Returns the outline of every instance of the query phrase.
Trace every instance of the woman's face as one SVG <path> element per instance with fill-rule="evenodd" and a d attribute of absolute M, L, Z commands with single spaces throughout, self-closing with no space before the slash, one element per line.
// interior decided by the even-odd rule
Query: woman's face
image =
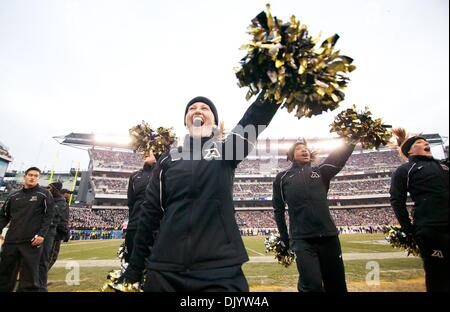
<path fill-rule="evenodd" d="M 299 144 L 295 147 L 294 154 L 294 160 L 299 163 L 301 164 L 305 164 L 310 162 L 311 160 L 311 154 L 308 148 L 303 144 Z"/>
<path fill-rule="evenodd" d="M 215 118 L 213 113 L 208 105 L 202 102 L 196 102 L 189 106 L 186 116 L 186 126 L 188 129 L 191 136 L 196 137 L 209 137 L 212 133 L 212 129 L 215 124 Z"/>
<path fill-rule="evenodd" d="M 409 155 L 411 156 L 416 155 L 432 157 L 432 154 L 430 144 L 426 140 L 420 139 L 418 140 L 416 140 L 409 150 Z"/>

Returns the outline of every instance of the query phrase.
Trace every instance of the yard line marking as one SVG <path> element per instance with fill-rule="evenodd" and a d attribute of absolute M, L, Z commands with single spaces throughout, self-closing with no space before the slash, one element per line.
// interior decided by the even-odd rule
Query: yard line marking
<path fill-rule="evenodd" d="M 270 276 L 264 275 L 258 275 L 248 276 L 246 275 L 247 278 L 270 278 Z M 297 277 L 300 275 L 298 274 L 283 274 L 283 277 Z"/>
<path fill-rule="evenodd" d="M 418 269 L 412 268 L 410 269 L 406 269 L 390 270 L 380 270 L 381 273 L 395 273 L 400 272 L 417 271 L 425 271 L 422 269 Z"/>
<path fill-rule="evenodd" d="M 92 250 L 103 249 L 107 248 L 111 248 L 111 246 L 99 246 L 101 247 L 87 248 L 78 249 L 62 250 L 60 251 L 60 255 L 71 253 L 78 252 L 82 252 Z"/>
<path fill-rule="evenodd" d="M 265 255 L 257 251 L 247 247 L 245 247 L 247 250 L 255 253 L 261 256 L 265 256 Z"/>
<path fill-rule="evenodd" d="M 71 246 L 83 245 L 94 244 L 103 243 L 107 242 L 114 243 L 112 242 L 117 243 L 118 241 L 122 241 L 124 240 L 115 239 L 111 239 L 109 240 L 79 240 L 75 243 L 64 244 L 61 246 L 66 246 L 64 247 Z"/>

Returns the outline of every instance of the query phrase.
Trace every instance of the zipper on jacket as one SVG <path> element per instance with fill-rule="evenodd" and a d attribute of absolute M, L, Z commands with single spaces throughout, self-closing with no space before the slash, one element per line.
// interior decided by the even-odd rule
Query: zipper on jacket
<path fill-rule="evenodd" d="M 311 184 L 309 183 L 307 183 L 307 179 L 305 176 L 304 168 L 302 168 L 301 171 L 303 182 L 307 196 L 306 201 L 307 201 L 305 206 L 308 207 L 307 212 L 309 212 L 311 216 L 313 216 L 314 219 L 318 219 L 320 222 L 321 218 L 320 217 L 318 218 L 316 213 L 316 209 L 313 205 L 311 199 Z M 319 232 L 319 237 L 323 237 L 324 233 L 322 231 L 320 234 Z"/>
<path fill-rule="evenodd" d="M 188 220 L 187 235 L 185 248 L 184 255 L 185 270 L 188 271 L 190 270 L 191 262 L 190 254 L 191 244 L 191 236 L 192 220 L 193 210 L 195 205 L 195 201 L 193 200 L 192 199 L 189 209 L 188 213 L 189 215 Z M 191 196 L 194 191 L 195 193 L 196 187 L 194 175 L 194 160 L 191 160 Z"/>
<path fill-rule="evenodd" d="M 304 169 L 303 166 L 299 172 L 300 175 L 302 180 L 302 185 L 303 183 L 306 194 L 308 194 L 309 197 L 309 189 L 307 184 L 306 181 L 304 174 Z"/>

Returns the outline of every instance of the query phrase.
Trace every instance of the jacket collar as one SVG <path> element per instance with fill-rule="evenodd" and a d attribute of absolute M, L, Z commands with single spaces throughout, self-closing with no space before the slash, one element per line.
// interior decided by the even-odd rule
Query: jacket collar
<path fill-rule="evenodd" d="M 145 163 L 143 167 L 143 171 L 147 172 L 152 170 L 152 169 L 154 165 L 150 165 L 146 163 Z"/>
<path fill-rule="evenodd" d="M 214 137 L 212 135 L 208 137 L 195 138 L 190 136 L 191 135 L 186 135 L 183 144 L 183 150 L 184 152 L 197 150 L 201 151 L 203 147 L 208 141 L 213 140 Z"/>
<path fill-rule="evenodd" d="M 425 156 L 419 155 L 413 155 L 415 156 L 410 156 L 408 159 L 408 160 L 413 162 L 424 161 L 431 161 L 435 159 L 432 157 Z"/>
<path fill-rule="evenodd" d="M 292 164 L 292 167 L 290 168 L 298 168 L 296 169 L 306 168 L 311 166 L 311 162 L 305 164 L 301 164 L 298 162 L 294 161 Z"/>
<path fill-rule="evenodd" d="M 39 188 L 40 187 L 38 183 L 35 187 L 26 189 L 23 185 L 22 190 L 25 193 L 29 193 L 33 192 Z"/>

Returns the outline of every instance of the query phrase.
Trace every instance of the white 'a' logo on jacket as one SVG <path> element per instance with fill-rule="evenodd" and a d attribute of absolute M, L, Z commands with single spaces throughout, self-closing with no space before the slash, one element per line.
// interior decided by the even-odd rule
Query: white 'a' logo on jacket
<path fill-rule="evenodd" d="M 320 176 L 317 172 L 313 171 L 311 174 L 311 178 L 320 178 Z"/>
<path fill-rule="evenodd" d="M 209 160 L 222 157 L 217 147 L 216 143 L 214 143 L 212 148 L 210 149 L 205 149 L 206 155 L 204 157 L 205 160 Z"/>
<path fill-rule="evenodd" d="M 433 257 L 442 258 L 440 259 L 444 258 L 443 253 L 441 250 L 433 250 L 431 257 Z"/>

